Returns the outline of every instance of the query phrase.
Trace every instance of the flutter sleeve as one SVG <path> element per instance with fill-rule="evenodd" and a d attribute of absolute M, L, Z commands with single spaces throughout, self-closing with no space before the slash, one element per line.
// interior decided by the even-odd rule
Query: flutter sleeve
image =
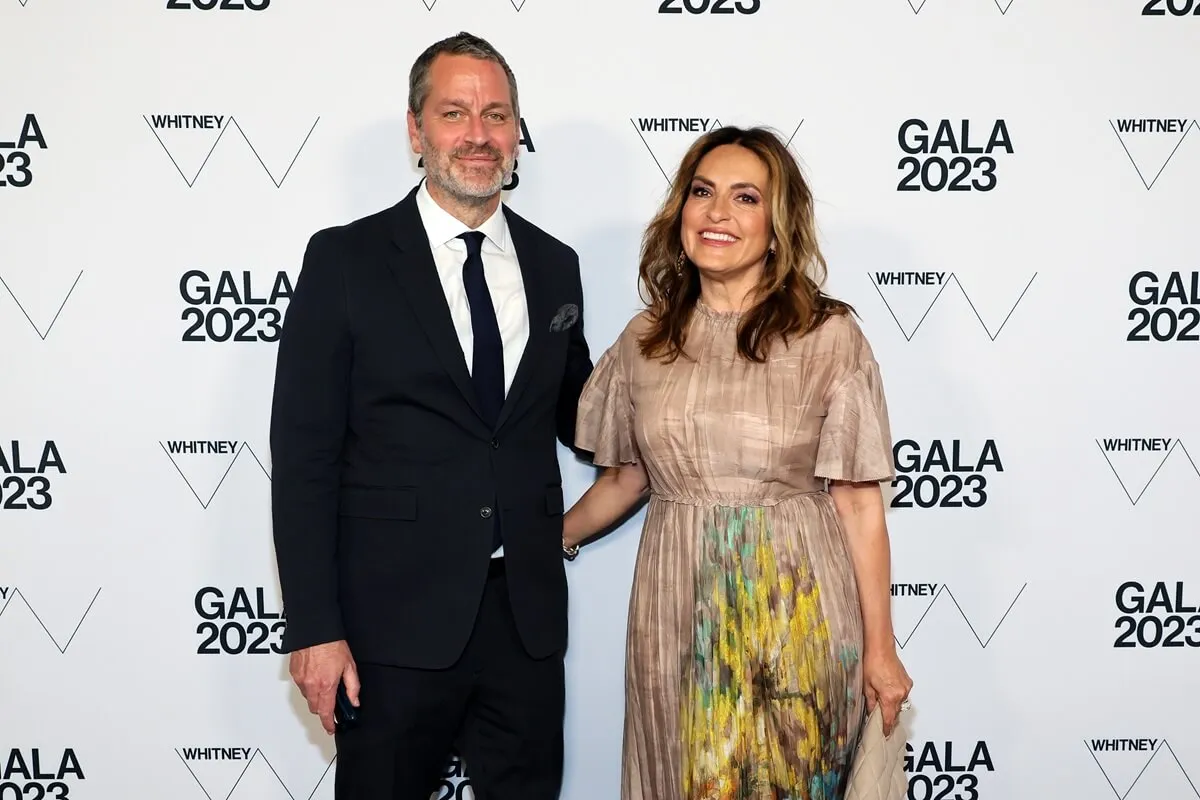
<path fill-rule="evenodd" d="M 833 480 L 864 482 L 891 480 L 895 475 L 889 415 L 879 366 L 865 338 L 854 325 L 853 347 L 847 348 L 846 362 L 831 390 L 827 414 L 820 433 L 815 473 L 817 477 Z"/>
<path fill-rule="evenodd" d="M 594 454 L 593 463 L 597 466 L 616 466 L 640 462 L 634 424 L 634 408 L 627 360 L 624 334 L 602 355 L 585 386 L 580 398 L 577 417 L 576 442 L 578 447 Z"/>

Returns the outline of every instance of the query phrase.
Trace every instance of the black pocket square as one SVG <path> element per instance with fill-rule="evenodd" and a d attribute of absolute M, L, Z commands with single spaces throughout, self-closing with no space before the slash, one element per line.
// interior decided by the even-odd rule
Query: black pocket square
<path fill-rule="evenodd" d="M 550 324 L 550 332 L 560 332 L 568 329 L 578 320 L 579 314 L 578 306 L 574 304 L 569 303 L 561 306 L 557 311 Z"/>

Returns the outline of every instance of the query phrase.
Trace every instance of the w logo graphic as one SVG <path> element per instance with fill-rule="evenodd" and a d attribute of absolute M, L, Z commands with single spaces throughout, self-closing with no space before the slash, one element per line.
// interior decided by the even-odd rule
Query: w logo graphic
<path fill-rule="evenodd" d="M 870 275 L 871 282 L 907 341 L 911 341 L 944 295 L 961 298 L 991 341 L 995 341 L 1010 320 L 1038 274 L 1033 274 L 994 331 L 981 315 L 976 303 L 968 293 L 955 272 L 926 272 L 878 272 Z"/>
<path fill-rule="evenodd" d="M 639 117 L 630 119 L 631 125 L 656 166 L 668 184 L 673 180 L 675 172 L 684 155 L 699 136 L 723 126 L 722 120 L 714 116 L 700 115 L 692 117 Z M 805 121 L 801 121 L 790 128 L 791 134 L 785 138 L 789 148 Z M 729 124 L 739 124 L 735 121 Z"/>
<path fill-rule="evenodd" d="M 1028 585 L 1024 583 L 1004 610 L 990 632 L 982 630 L 968 617 L 959 600 L 946 584 L 941 584 L 928 602 L 920 597 L 893 597 L 893 604 L 897 621 L 897 629 L 911 626 L 907 635 L 902 641 L 897 634 L 896 639 L 898 646 L 902 649 L 908 646 L 918 631 L 935 610 L 946 611 L 945 616 L 961 619 L 981 648 L 987 648 L 1007 618 Z M 913 616 L 917 616 L 916 622 L 911 622 Z M 980 634 L 987 634 L 985 638 Z"/>
<path fill-rule="evenodd" d="M 1002 15 L 1006 15 L 1011 7 L 1013 0 L 993 0 L 993 3 Z M 908 4 L 915 14 L 919 14 L 926 5 L 929 0 L 907 0 Z"/>
<path fill-rule="evenodd" d="M 0 587 L 0 621 L 7 622 L 6 627 L 19 627 L 22 623 L 13 617 L 20 608 L 24 608 L 38 627 L 53 644 L 60 654 L 65 654 L 91 611 L 101 590 L 97 589 L 65 641 L 61 643 L 43 620 L 44 616 L 60 616 L 54 610 L 43 607 L 43 611 L 40 615 L 17 586 Z M 19 649 L 11 645 L 11 639 L 7 635 L 8 642 L 1 649 L 6 652 L 13 652 Z M 8 617 L 4 619 L 7 611 Z"/>
<path fill-rule="evenodd" d="M 203 509 L 207 509 L 239 460 L 249 460 L 269 480 L 270 474 L 261 460 L 248 443 L 228 440 L 207 441 L 189 441 L 174 440 L 159 443 Z"/>
<path fill-rule="evenodd" d="M 261 749 L 246 747 L 185 747 L 176 749 L 176 753 L 207 800 L 324 800 L 333 798 L 332 774 L 336 758 L 328 762 L 310 790 L 295 791 L 286 784 L 275 767 Z"/>
<path fill-rule="evenodd" d="M 312 121 L 306 131 L 293 122 L 280 124 L 257 121 L 254 127 L 256 145 L 240 122 L 232 116 L 213 114 L 156 114 L 143 117 L 151 132 L 187 186 L 193 188 L 223 140 L 242 142 L 276 188 L 282 188 L 319 122 L 319 117 Z M 261 152 L 268 149 L 272 151 L 290 153 L 286 167 L 279 165 L 277 158 L 275 168 L 269 167 Z"/>
<path fill-rule="evenodd" d="M 1140 739 L 1093 739 L 1085 741 L 1085 746 L 1117 800 L 1198 800 L 1200 794 L 1171 745 L 1166 739 L 1144 738 Z"/>
<path fill-rule="evenodd" d="M 1200 469 L 1180 439 L 1171 437 L 1147 438 L 1114 437 L 1095 440 L 1104 458 L 1131 503 L 1136 506 L 1170 460 L 1175 468 L 1189 470 L 1200 478 Z"/>
<path fill-rule="evenodd" d="M 1152 189 L 1194 128 L 1200 128 L 1200 123 L 1194 120 L 1180 117 L 1176 118 L 1120 119 L 1110 120 L 1110 124 L 1123 150 L 1136 171 L 1146 190 Z"/>
<path fill-rule="evenodd" d="M 43 342 L 57 321 L 82 276 L 82 269 L 73 281 L 54 314 L 43 330 L 32 318 L 29 312 L 22 303 L 4 278 L 0 275 L 0 284 L 12 299 L 21 313 Z"/>

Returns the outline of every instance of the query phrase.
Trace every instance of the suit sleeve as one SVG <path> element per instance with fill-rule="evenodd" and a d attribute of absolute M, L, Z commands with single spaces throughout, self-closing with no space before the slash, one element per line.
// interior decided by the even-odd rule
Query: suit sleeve
<path fill-rule="evenodd" d="M 591 454 L 580 450 L 576 443 L 576 429 L 579 400 L 584 387 L 594 368 L 584 331 L 584 301 L 579 269 L 578 255 L 572 250 L 573 273 L 572 277 L 579 314 L 576 323 L 570 328 L 567 358 L 561 386 L 557 409 L 557 422 L 558 438 L 561 443 L 578 454 L 590 459 Z"/>
<path fill-rule="evenodd" d="M 285 317 L 278 348 L 270 428 L 272 460 L 272 499 L 273 535 L 286 621 L 283 647 L 286 652 L 345 638 L 339 606 L 336 559 L 340 460 L 347 423 L 349 382 L 352 354 L 344 280 L 339 259 L 325 232 L 310 238 Z"/>

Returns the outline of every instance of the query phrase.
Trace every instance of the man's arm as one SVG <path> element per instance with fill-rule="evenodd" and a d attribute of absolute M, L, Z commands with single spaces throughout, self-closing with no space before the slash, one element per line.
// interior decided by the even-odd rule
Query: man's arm
<path fill-rule="evenodd" d="M 592 455 L 581 452 L 575 442 L 575 434 L 579 400 L 584 386 L 594 369 L 584 332 L 584 301 L 579 269 L 578 255 L 571 250 L 573 272 L 571 276 L 577 298 L 576 303 L 579 309 L 578 319 L 569 329 L 568 352 L 557 407 L 557 433 L 559 441 L 574 452 L 588 458 Z"/>
<path fill-rule="evenodd" d="M 344 282 L 339 259 L 327 233 L 319 233 L 310 238 L 288 308 L 278 347 L 271 420 L 273 534 L 286 621 L 283 650 L 289 652 L 344 638 L 338 595 L 336 558 L 340 459 L 347 420 L 349 381 L 352 354 Z"/>

